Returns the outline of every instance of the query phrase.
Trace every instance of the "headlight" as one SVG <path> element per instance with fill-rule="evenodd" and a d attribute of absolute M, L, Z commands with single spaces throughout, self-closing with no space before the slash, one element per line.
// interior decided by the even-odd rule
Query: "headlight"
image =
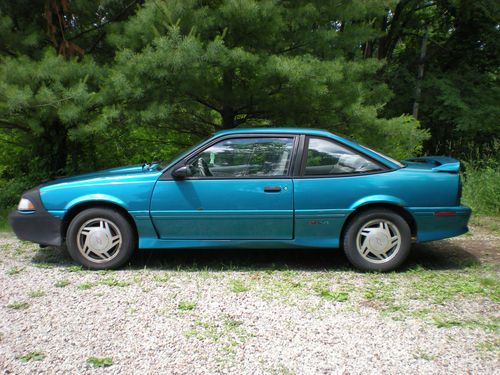
<path fill-rule="evenodd" d="M 35 206 L 33 204 L 30 200 L 25 198 L 21 198 L 17 208 L 18 211 L 33 211 L 35 210 Z"/>

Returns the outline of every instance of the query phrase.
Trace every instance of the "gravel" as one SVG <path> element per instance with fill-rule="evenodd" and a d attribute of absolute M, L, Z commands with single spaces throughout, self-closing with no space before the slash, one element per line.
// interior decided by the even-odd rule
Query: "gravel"
<path fill-rule="evenodd" d="M 499 238 L 496 234 L 479 232 L 473 236 L 416 247 L 405 271 L 386 275 L 360 274 L 353 271 L 340 253 L 315 250 L 271 251 L 144 251 L 137 255 L 127 269 L 111 272 L 94 272 L 82 270 L 69 260 L 66 254 L 56 249 L 40 249 L 34 245 L 18 241 L 9 233 L 0 234 L 0 374 L 59 374 L 63 373 L 106 374 L 373 374 L 499 374 L 500 352 L 498 286 L 498 262 L 469 250 L 479 240 L 482 254 L 497 254 Z M 485 272 L 484 276 L 496 285 L 496 297 L 477 291 L 470 295 L 460 294 L 439 304 L 425 297 L 411 299 L 413 282 L 422 268 L 454 273 Z M 369 298 L 365 291 L 373 285 L 390 294 L 390 298 Z M 90 357 L 109 358 L 113 361 L 109 367 L 97 367 L 88 361 Z M 436 315 L 452 323 L 445 326 L 436 325 Z M 480 261 L 484 265 L 466 268 L 470 261 Z M 345 301 L 333 292 L 341 292 L 349 297 Z"/>

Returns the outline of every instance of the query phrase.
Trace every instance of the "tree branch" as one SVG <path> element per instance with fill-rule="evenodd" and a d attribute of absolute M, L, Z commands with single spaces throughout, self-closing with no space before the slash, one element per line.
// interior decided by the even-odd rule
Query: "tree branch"
<path fill-rule="evenodd" d="M 131 6 L 136 4 L 138 0 L 134 0 L 130 3 L 123 9 L 117 15 L 111 19 L 100 24 L 96 26 L 85 30 L 76 35 L 72 36 L 70 38 L 66 39 L 70 41 L 80 37 L 83 35 L 93 31 L 101 29 L 107 25 L 115 21 L 125 13 Z"/>
<path fill-rule="evenodd" d="M 193 94 L 189 93 L 187 94 L 192 97 L 195 101 L 220 113 L 221 113 L 221 110 L 219 109 L 214 105 L 200 98 Z"/>
<path fill-rule="evenodd" d="M 4 119 L 0 119 L 0 128 L 7 129 L 14 129 L 24 131 L 24 132 L 29 133 L 30 131 L 30 129 L 20 124 L 13 123 L 9 121 Z"/>

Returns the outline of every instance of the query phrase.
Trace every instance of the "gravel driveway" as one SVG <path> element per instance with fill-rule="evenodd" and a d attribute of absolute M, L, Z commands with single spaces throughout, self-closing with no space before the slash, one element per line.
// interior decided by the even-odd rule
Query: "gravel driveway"
<path fill-rule="evenodd" d="M 472 234 L 456 239 L 415 246 L 407 268 L 400 272 L 383 275 L 354 273 L 340 252 L 319 250 L 267 251 L 145 251 L 137 254 L 127 269 L 113 272 L 95 272 L 82 270 L 56 249 L 40 249 L 34 245 L 18 241 L 9 233 L 0 234 L 0 373 L 27 374 L 37 373 L 126 374 L 405 374 L 499 374 L 500 352 L 499 235 L 480 227 L 473 227 Z"/>

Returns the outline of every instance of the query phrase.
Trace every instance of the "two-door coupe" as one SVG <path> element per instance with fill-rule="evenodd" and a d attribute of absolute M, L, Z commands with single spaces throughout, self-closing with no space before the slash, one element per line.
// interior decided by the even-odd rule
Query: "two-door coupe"
<path fill-rule="evenodd" d="M 74 260 L 91 269 L 117 268 L 125 264 L 136 249 L 193 248 L 287 248 L 293 247 L 342 248 L 353 265 L 362 270 L 390 271 L 400 266 L 409 253 L 412 241 L 421 242 L 456 236 L 466 232 L 471 210 L 460 204 L 461 187 L 458 161 L 445 157 L 423 157 L 400 162 L 324 130 L 281 128 L 223 130 L 168 164 L 155 163 L 119 168 L 52 181 L 24 193 L 17 208 L 10 216 L 10 222 L 18 238 L 45 245 L 61 246 L 65 243 Z"/>

